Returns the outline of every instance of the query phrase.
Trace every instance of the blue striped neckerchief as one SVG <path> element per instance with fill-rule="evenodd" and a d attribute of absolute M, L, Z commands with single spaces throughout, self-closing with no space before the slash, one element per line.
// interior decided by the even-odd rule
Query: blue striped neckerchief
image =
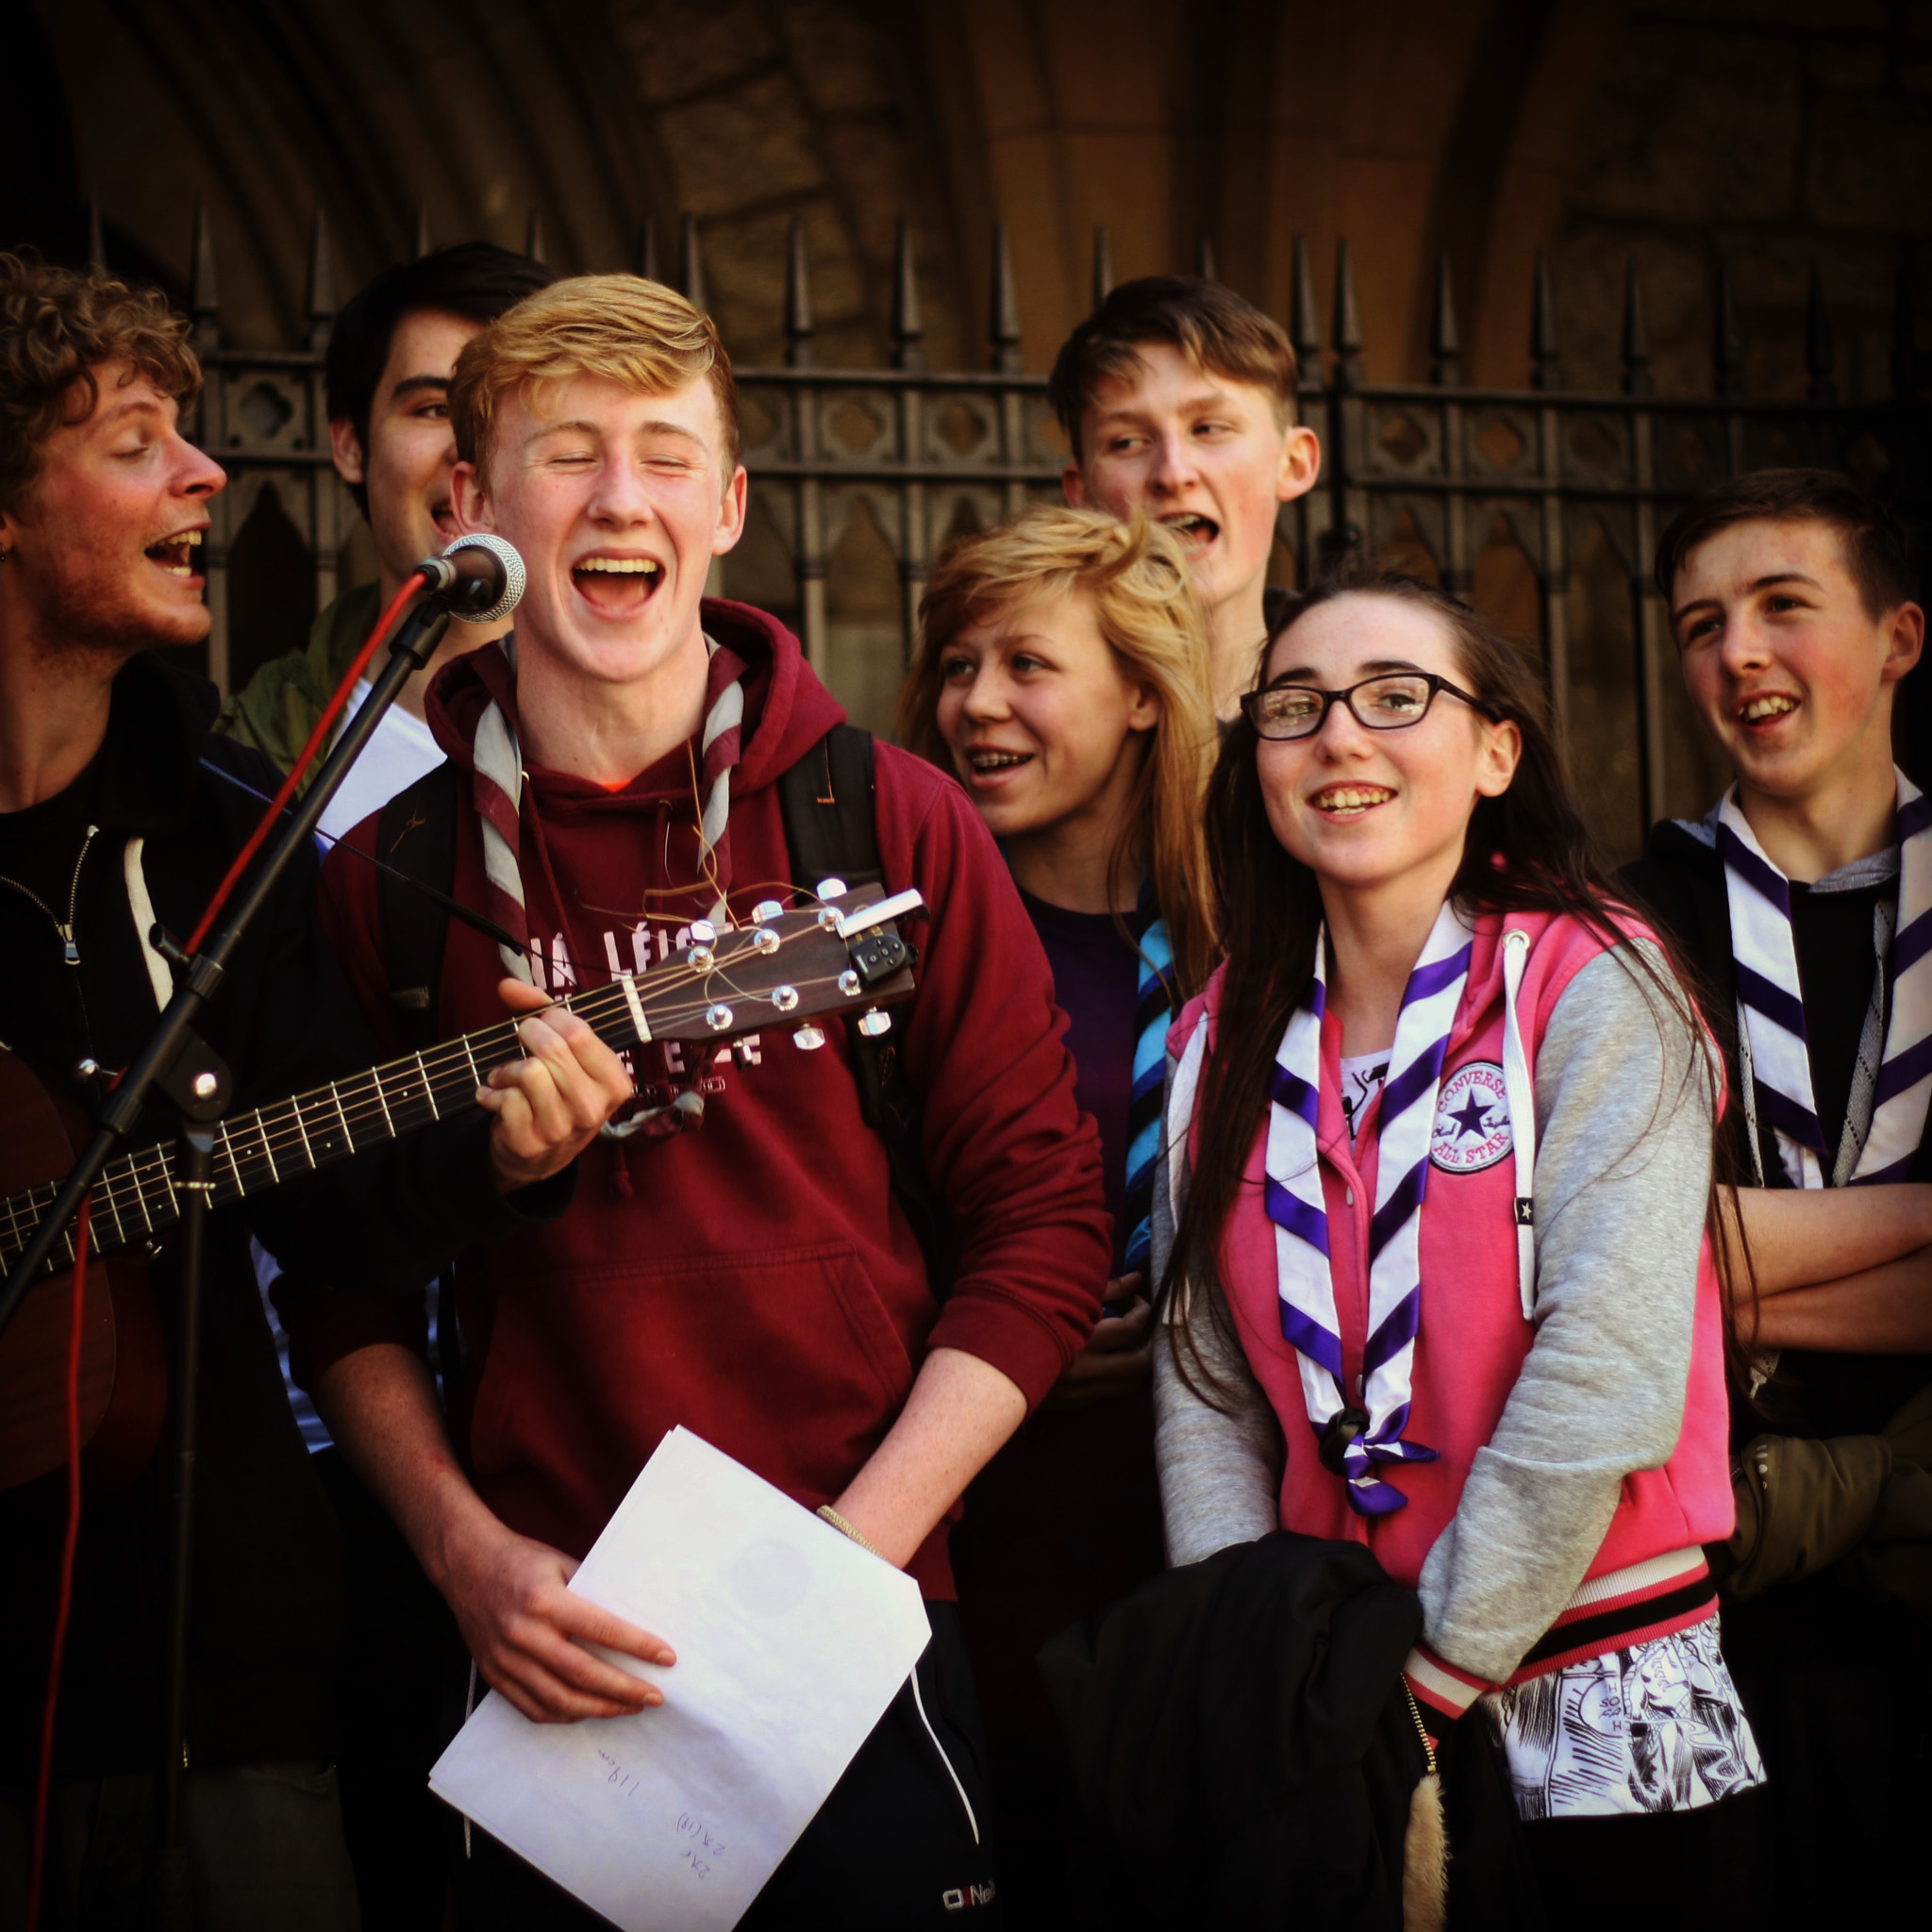
<path fill-rule="evenodd" d="M 1128 1231 L 1124 1253 L 1124 1272 L 1152 1274 L 1151 1227 L 1154 1185 L 1158 1150 L 1166 1061 L 1166 1037 L 1174 1010 L 1174 959 L 1167 929 L 1149 883 L 1143 882 L 1131 925 L 1140 963 L 1129 1110 L 1124 1218 Z"/>
<path fill-rule="evenodd" d="M 1164 1087 L 1166 1035 L 1174 1008 L 1173 955 L 1165 923 L 1155 900 L 1150 882 L 1143 878 L 1128 929 L 1140 961 L 1135 1019 L 1135 1041 L 1127 1125 L 1124 1220 L 1128 1231 L 1124 1249 L 1123 1273 L 1150 1273 L 1152 1265 L 1151 1232 L 1153 1196 Z"/>
<path fill-rule="evenodd" d="M 1923 1138 L 1932 1089 L 1932 803 L 1900 772 L 1895 783 L 1900 864 L 1896 935 L 1890 951 L 1891 1008 L 1873 1096 L 1871 1123 L 1854 1165 L 1841 1158 L 1846 1150 L 1826 1150 L 1817 1114 L 1790 911 L 1790 883 L 1763 851 L 1737 803 L 1735 786 L 1719 808 L 1716 840 L 1724 865 L 1734 967 L 1741 1017 L 1740 1041 L 1755 1113 L 1772 1123 L 1786 1174 L 1795 1187 L 1896 1182 L 1906 1178 Z"/>
<path fill-rule="evenodd" d="M 1444 902 L 1405 989 L 1378 1114 L 1376 1199 L 1369 1237 L 1369 1312 L 1357 1402 L 1348 1402 L 1317 1139 L 1325 990 L 1325 924 L 1318 934 L 1310 994 L 1290 1021 L 1273 1075 L 1265 1162 L 1267 1213 L 1274 1224 L 1281 1332 L 1296 1350 L 1307 1417 L 1329 1466 L 1341 1468 L 1350 1506 L 1369 1517 L 1401 1509 L 1408 1499 L 1378 1472 L 1389 1464 L 1436 1460 L 1437 1451 L 1406 1439 L 1421 1296 L 1419 1235 L 1441 1076 L 1452 1027 L 1466 987 L 1472 953 L 1472 934 L 1452 902 Z"/>

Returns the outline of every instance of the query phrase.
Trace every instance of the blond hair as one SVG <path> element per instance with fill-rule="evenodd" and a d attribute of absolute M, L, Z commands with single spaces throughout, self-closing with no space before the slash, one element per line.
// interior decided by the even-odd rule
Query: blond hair
<path fill-rule="evenodd" d="M 529 384 L 588 375 L 606 378 L 640 393 L 661 394 L 684 388 L 701 378 L 708 379 L 718 403 L 727 479 L 740 464 L 741 449 L 736 390 L 728 356 L 711 321 L 674 290 L 628 274 L 567 278 L 531 294 L 488 325 L 464 347 L 457 360 L 447 395 L 458 458 L 485 473 L 497 411 L 503 400 Z"/>
<path fill-rule="evenodd" d="M 1205 619 L 1189 582 L 1185 554 L 1170 531 L 1143 520 L 1126 525 L 1098 511 L 1038 505 L 993 530 L 965 538 L 942 554 L 920 605 L 922 643 L 898 702 L 895 729 L 902 744 L 951 773 L 954 765 L 937 725 L 945 650 L 964 628 L 1008 611 L 1080 592 L 1092 596 L 1099 627 L 1124 675 L 1157 692 L 1160 708 L 1121 835 L 1108 858 L 1108 891 L 1116 901 L 1129 865 L 1143 865 L 1172 945 L 1179 991 L 1185 996 L 1198 990 L 1213 969 L 1218 950 L 1204 833 L 1203 800 L 1218 747 Z"/>

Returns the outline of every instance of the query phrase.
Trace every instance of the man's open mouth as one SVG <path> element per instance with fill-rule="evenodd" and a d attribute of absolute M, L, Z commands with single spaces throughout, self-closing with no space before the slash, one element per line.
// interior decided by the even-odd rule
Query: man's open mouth
<path fill-rule="evenodd" d="M 198 527 L 176 533 L 146 548 L 145 555 L 171 574 L 185 579 L 193 576 L 193 553 L 202 544 L 204 532 Z"/>
<path fill-rule="evenodd" d="M 572 569 L 573 581 L 579 593 L 594 608 L 607 615 L 627 615 L 643 608 L 664 579 L 664 568 L 658 559 L 641 557 L 593 556 L 578 559 Z"/>
<path fill-rule="evenodd" d="M 1212 520 L 1198 513 L 1189 512 L 1176 516 L 1160 519 L 1164 525 L 1174 531 L 1185 544 L 1191 547 L 1205 547 L 1219 535 L 1219 525 Z"/>
<path fill-rule="evenodd" d="M 1396 794 L 1388 788 L 1367 785 L 1336 785 L 1325 788 L 1311 796 L 1309 803 L 1316 810 L 1334 818 L 1354 818 L 1392 799 Z"/>
<path fill-rule="evenodd" d="M 1800 702 L 1790 694 L 1779 692 L 1760 692 L 1745 698 L 1737 708 L 1736 715 L 1739 722 L 1747 725 L 1770 723 L 1797 709 Z"/>

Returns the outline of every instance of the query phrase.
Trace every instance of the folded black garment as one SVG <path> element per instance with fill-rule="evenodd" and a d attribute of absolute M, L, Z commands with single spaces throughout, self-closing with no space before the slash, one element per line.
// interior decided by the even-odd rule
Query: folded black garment
<path fill-rule="evenodd" d="M 1416 1593 L 1392 1582 L 1366 1547 L 1279 1532 L 1167 1574 L 1045 1645 L 1038 1659 L 1070 1749 L 1078 1813 L 1070 1878 L 1086 1924 L 1131 1929 L 1292 1926 L 1299 1932 L 1404 1932 L 1404 1853 L 1412 1801 L 1429 1758 L 1400 1670 L 1423 1623 Z M 1544 1922 L 1503 1761 L 1485 1721 L 1463 1722 L 1438 1754 L 1449 1845 L 1448 1923 L 1507 1932 L 1541 1932 Z"/>

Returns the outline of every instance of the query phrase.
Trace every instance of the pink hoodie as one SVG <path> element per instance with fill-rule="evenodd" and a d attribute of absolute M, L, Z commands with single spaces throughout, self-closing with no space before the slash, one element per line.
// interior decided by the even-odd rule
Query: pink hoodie
<path fill-rule="evenodd" d="M 1296 1353 L 1280 1333 L 1274 1226 L 1264 1210 L 1265 1130 L 1257 1137 L 1224 1241 L 1221 1265 L 1241 1346 L 1288 1442 L 1278 1517 L 1286 1529 L 1368 1543 L 1394 1579 L 1416 1586 L 1431 1550 L 1453 1522 L 1476 1453 L 1492 1440 L 1539 1331 L 1523 1314 L 1518 1274 L 1514 1160 L 1498 1150 L 1507 1024 L 1503 934 L 1522 930 L 1529 942 L 1516 1007 L 1524 1051 L 1533 1070 L 1553 1011 L 1574 977 L 1606 949 L 1574 918 L 1514 912 L 1478 919 L 1466 990 L 1452 1029 L 1440 1091 L 1447 1105 L 1458 1072 L 1479 1066 L 1493 1146 L 1465 1145 L 1453 1134 L 1432 1165 L 1421 1218 L 1421 1320 L 1407 1439 L 1437 1449 L 1438 1461 L 1397 1466 L 1391 1476 L 1409 1501 L 1389 1516 L 1364 1517 L 1348 1507 L 1343 1481 L 1319 1459 L 1304 1400 Z M 1506 1681 L 1515 1682 L 1709 1618 L 1716 1603 L 1701 1547 L 1732 1528 L 1720 1291 L 1707 1237 L 1699 1253 L 1689 1377 L 1675 1445 L 1657 1465 L 1625 1474 L 1607 1534 L 1555 1624 Z M 1353 1147 L 1339 1099 L 1340 1023 L 1331 1010 L 1324 1024 L 1318 1137 L 1343 1359 L 1353 1390 L 1366 1341 L 1370 1221 L 1375 1197 L 1379 1096 L 1361 1120 Z M 1416 1690 L 1454 1716 L 1494 1683 L 1423 1649 L 1409 1665 Z M 1220 973 L 1172 1029 L 1170 1051 L 1182 1056 L 1204 1015 L 1212 1023 L 1222 992 Z M 1190 1124 L 1190 1156 L 1198 1151 L 1198 1111 Z M 1624 1151 L 1604 1148 L 1607 1165 Z"/>

